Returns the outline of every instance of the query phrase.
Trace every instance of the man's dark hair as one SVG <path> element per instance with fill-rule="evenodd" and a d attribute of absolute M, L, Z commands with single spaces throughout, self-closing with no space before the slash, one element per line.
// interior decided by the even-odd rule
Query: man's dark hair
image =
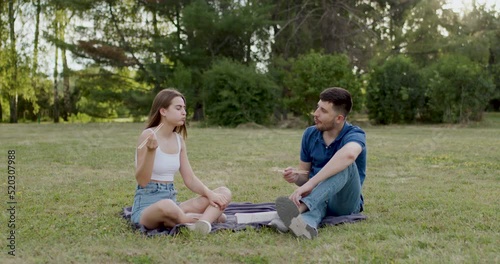
<path fill-rule="evenodd" d="M 351 110 L 352 106 L 352 101 L 351 94 L 346 90 L 342 88 L 336 87 L 332 87 L 324 90 L 320 95 L 320 100 L 323 101 L 329 102 L 333 104 L 333 109 L 346 117 Z"/>

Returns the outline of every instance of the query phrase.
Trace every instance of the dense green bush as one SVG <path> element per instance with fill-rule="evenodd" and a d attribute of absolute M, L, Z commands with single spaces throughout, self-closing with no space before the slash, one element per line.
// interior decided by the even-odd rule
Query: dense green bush
<path fill-rule="evenodd" d="M 152 98 L 154 98 L 154 93 L 145 89 L 147 85 L 136 82 L 132 79 L 133 73 L 127 69 L 123 69 L 118 71 L 111 71 L 107 69 L 95 67 L 96 68 L 88 68 L 77 73 L 79 77 L 75 78 L 74 86 L 75 92 L 73 102 L 76 102 L 76 110 L 74 114 L 79 113 L 87 115 L 94 118 L 112 118 L 132 116 L 146 115 L 151 105 Z"/>
<path fill-rule="evenodd" d="M 288 90 L 284 84 L 285 77 L 287 72 L 290 68 L 290 61 L 287 60 L 280 56 L 273 56 L 269 63 L 267 66 L 267 76 L 279 87 L 278 95 L 275 100 L 274 109 L 274 121 L 278 122 L 282 120 L 286 120 L 288 117 L 288 109 L 285 100 L 286 95 L 288 94 Z"/>
<path fill-rule="evenodd" d="M 206 118 L 209 124 L 225 126 L 236 126 L 243 123 L 254 122 L 260 124 L 264 124 L 268 122 L 271 116 L 277 92 L 277 86 L 266 75 L 258 73 L 254 67 L 242 65 L 242 64 L 225 59 L 215 62 L 210 70 L 206 71 L 203 75 L 204 84 L 203 93 Z"/>
<path fill-rule="evenodd" d="M 332 87 L 341 87 L 347 90 L 351 93 L 353 100 L 353 111 L 360 110 L 362 104 L 361 95 L 361 86 L 353 72 L 353 68 L 346 55 L 327 55 L 315 52 L 311 52 L 307 54 L 300 56 L 296 59 L 291 61 L 291 69 L 285 78 L 285 84 L 289 89 L 291 93 L 286 101 L 289 109 L 293 112 L 300 115 L 309 120 L 312 112 L 315 108 L 319 99 L 319 95 L 325 88 Z"/>
<path fill-rule="evenodd" d="M 493 81 L 486 68 L 464 56 L 456 54 L 445 56 L 439 59 L 436 63 L 425 69 L 425 78 L 427 82 L 427 107 L 422 117 L 424 121 L 452 123 L 465 123 L 469 121 L 478 121 L 482 119 L 482 114 L 494 92 L 495 87 Z"/>
<path fill-rule="evenodd" d="M 496 64 L 490 65 L 490 72 L 493 77 L 493 80 L 495 87 L 492 98 L 490 98 L 489 103 L 487 110 L 492 111 L 500 111 L 500 63 Z"/>
<path fill-rule="evenodd" d="M 369 112 L 369 118 L 379 124 L 404 123 L 409 123 L 415 121 L 417 116 L 423 105 L 424 93 L 425 93 L 422 82 L 422 78 L 415 64 L 410 59 L 403 56 L 398 56 L 387 59 L 381 67 L 376 67 L 370 75 L 369 82 L 367 89 L 367 108 Z"/>

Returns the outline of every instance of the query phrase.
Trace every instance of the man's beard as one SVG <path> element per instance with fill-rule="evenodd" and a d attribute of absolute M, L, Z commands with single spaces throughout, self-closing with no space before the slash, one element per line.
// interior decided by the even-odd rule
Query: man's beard
<path fill-rule="evenodd" d="M 331 130 L 335 128 L 335 125 L 334 124 L 330 124 L 320 123 L 321 124 L 316 124 L 316 128 L 320 131 L 322 131 L 322 132 Z"/>

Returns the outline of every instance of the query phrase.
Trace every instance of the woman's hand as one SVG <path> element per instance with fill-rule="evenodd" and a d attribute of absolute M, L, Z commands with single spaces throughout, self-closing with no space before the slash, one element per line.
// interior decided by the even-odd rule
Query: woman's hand
<path fill-rule="evenodd" d="M 149 134 L 146 145 L 148 151 L 156 150 L 158 146 L 158 142 L 157 141 L 156 136 L 153 132 L 150 136 Z"/>
<path fill-rule="evenodd" d="M 229 204 L 230 203 L 230 199 L 223 194 L 213 192 L 212 190 L 209 195 L 207 197 L 209 201 L 211 206 L 213 206 L 217 208 L 221 211 L 224 211 Z"/>

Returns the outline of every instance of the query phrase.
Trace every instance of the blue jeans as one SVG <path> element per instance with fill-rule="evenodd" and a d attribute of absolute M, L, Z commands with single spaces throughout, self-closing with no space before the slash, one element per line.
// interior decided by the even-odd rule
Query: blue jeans
<path fill-rule="evenodd" d="M 335 216 L 348 215 L 360 212 L 361 204 L 361 187 L 359 175 L 357 167 L 355 163 L 353 163 L 342 171 L 335 175 L 325 180 L 319 184 L 312 190 L 310 194 L 300 200 L 310 209 L 307 211 L 302 213 L 302 217 L 305 222 L 311 226 L 317 228 L 319 224 L 325 216 Z"/>

